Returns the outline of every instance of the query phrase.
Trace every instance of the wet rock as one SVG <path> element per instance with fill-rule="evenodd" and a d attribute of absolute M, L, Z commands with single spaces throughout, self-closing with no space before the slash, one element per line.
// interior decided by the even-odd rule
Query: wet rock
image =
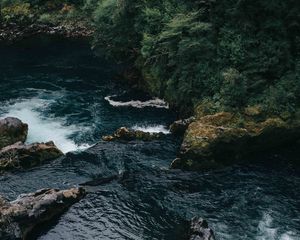
<path fill-rule="evenodd" d="M 161 138 L 164 134 L 162 133 L 154 133 L 144 132 L 139 130 L 135 130 L 129 129 L 125 127 L 121 127 L 113 134 L 112 135 L 104 136 L 101 138 L 105 141 L 114 141 L 118 140 L 129 141 L 137 140 L 148 141 Z"/>
<path fill-rule="evenodd" d="M 113 175 L 113 176 L 98 178 L 81 184 L 78 185 L 83 186 L 97 186 L 105 184 L 107 184 L 113 181 L 121 179 L 119 175 Z"/>
<path fill-rule="evenodd" d="M 37 143 L 26 145 L 21 142 L 14 143 L 16 144 L 5 147 L 0 150 L 0 170 L 5 170 L 21 168 L 28 168 L 36 166 L 46 161 L 56 159 L 64 154 L 57 148 L 53 142 L 41 143 Z"/>
<path fill-rule="evenodd" d="M 215 240 L 215 236 L 213 230 L 208 227 L 208 225 L 207 221 L 200 218 L 198 218 L 194 217 L 191 221 L 190 226 L 190 235 L 189 240 Z"/>
<path fill-rule="evenodd" d="M 26 140 L 28 131 L 28 125 L 24 123 L 20 120 L 16 118 L 10 117 L 6 117 L 8 118 L 2 119 L 0 121 L 0 149 L 4 147 L 15 143 L 19 141 L 23 142 Z"/>
<path fill-rule="evenodd" d="M 0 196 L 0 239 L 3 240 L 28 239 L 31 232 L 36 230 L 37 226 L 53 219 L 61 214 L 72 205 L 77 202 L 85 196 L 85 190 L 82 188 L 72 188 L 68 190 L 46 189 L 40 190 L 34 193 L 24 194 L 20 195 L 15 201 L 10 202 Z"/>
<path fill-rule="evenodd" d="M 190 118 L 178 120 L 171 124 L 170 127 L 170 131 L 172 134 L 179 135 L 183 135 L 190 124 L 195 121 L 195 117 L 190 117 Z"/>
<path fill-rule="evenodd" d="M 299 121 L 292 121 L 288 122 L 276 117 L 270 117 L 260 121 L 248 115 L 243 115 L 226 112 L 220 112 L 218 113 L 201 117 L 189 125 L 184 138 L 178 158 L 174 160 L 170 167 L 175 168 L 179 168 L 189 170 L 202 170 L 225 167 L 245 160 L 247 156 L 256 153 L 265 151 L 291 143 L 296 142 L 300 137 L 300 125 Z"/>

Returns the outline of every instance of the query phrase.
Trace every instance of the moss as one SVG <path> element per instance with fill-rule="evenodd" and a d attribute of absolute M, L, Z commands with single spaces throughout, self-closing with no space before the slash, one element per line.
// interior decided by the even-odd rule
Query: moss
<path fill-rule="evenodd" d="M 296 141 L 300 139 L 300 123 L 296 120 L 289 120 L 288 122 L 279 117 L 274 116 L 262 119 L 256 117 L 261 113 L 254 109 L 247 109 L 247 114 L 224 112 L 204 116 L 191 123 L 186 131 L 179 156 L 180 159 L 172 167 L 194 170 L 214 168 L 218 168 L 223 166 L 227 166 L 241 161 L 246 155 L 269 150 Z"/>
<path fill-rule="evenodd" d="M 216 113 L 218 108 L 217 107 L 213 101 L 208 100 L 204 100 L 202 101 L 196 105 L 195 109 L 194 114 L 196 118 L 200 118 L 210 114 L 212 114 Z"/>
<path fill-rule="evenodd" d="M 255 117 L 262 116 L 263 112 L 262 107 L 259 105 L 256 105 L 252 106 L 248 106 L 244 109 L 244 113 L 246 116 Z"/>

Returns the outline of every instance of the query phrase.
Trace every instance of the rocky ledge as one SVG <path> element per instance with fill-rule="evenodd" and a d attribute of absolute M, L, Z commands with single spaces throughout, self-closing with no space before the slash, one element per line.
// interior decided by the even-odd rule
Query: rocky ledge
<path fill-rule="evenodd" d="M 53 142 L 41 143 L 37 143 L 26 145 L 21 142 L 18 142 L 14 144 L 5 147 L 0 150 L 0 170 L 5 170 L 21 168 L 28 168 L 36 166 L 46 161 L 53 160 L 63 155 L 63 153 L 57 148 Z"/>
<path fill-rule="evenodd" d="M 82 188 L 73 188 L 68 190 L 48 189 L 43 189 L 34 193 L 24 194 L 20 195 L 15 201 L 10 202 L 0 196 L 0 240 L 30 239 L 29 235 L 41 224 L 51 220 L 60 215 L 68 208 L 72 205 L 77 202 L 85 196 L 85 190 Z"/>
<path fill-rule="evenodd" d="M 154 133 L 144 132 L 139 130 L 135 130 L 129 129 L 125 127 L 122 127 L 117 130 L 112 135 L 104 136 L 101 138 L 105 141 L 114 141 L 118 140 L 129 141 L 137 140 L 148 141 L 158 139 L 160 138 L 165 134 L 161 133 Z"/>
<path fill-rule="evenodd" d="M 202 219 L 202 218 L 195 217 L 191 220 L 190 225 L 190 229 L 189 240 L 215 240 L 215 236 L 213 230 L 209 228 L 207 221 Z"/>
<path fill-rule="evenodd" d="M 189 125 L 185 133 L 183 142 L 177 159 L 172 162 L 171 168 L 177 168 L 189 170 L 203 170 L 219 168 L 231 165 L 245 160 L 251 155 L 266 151 L 292 143 L 299 141 L 300 137 L 300 120 L 286 120 L 277 116 L 266 116 L 257 108 L 246 108 L 243 114 L 239 113 L 222 112 L 201 116 Z"/>

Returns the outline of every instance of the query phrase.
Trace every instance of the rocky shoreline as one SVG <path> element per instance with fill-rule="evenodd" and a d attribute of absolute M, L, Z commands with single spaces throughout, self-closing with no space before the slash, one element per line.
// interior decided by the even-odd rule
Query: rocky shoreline
<path fill-rule="evenodd" d="M 0 42 L 4 42 L 10 44 L 23 39 L 34 36 L 43 34 L 48 35 L 63 36 L 61 37 L 76 39 L 76 38 L 83 39 L 87 39 L 91 38 L 94 32 L 94 29 L 86 24 L 81 22 L 73 23 L 68 22 L 64 22 L 56 25 L 48 23 L 48 24 L 37 23 L 33 23 L 26 25 L 22 25 L 14 23 L 0 23 Z"/>

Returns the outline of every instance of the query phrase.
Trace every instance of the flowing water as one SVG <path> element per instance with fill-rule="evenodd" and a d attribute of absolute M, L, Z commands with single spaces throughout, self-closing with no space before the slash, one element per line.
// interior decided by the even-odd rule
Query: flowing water
<path fill-rule="evenodd" d="M 281 167 L 266 166 L 261 164 L 256 166 L 237 166 L 220 171 L 198 173 L 169 170 L 168 166 L 175 157 L 180 144 L 179 140 L 168 134 L 167 126 L 175 119 L 175 114 L 168 110 L 168 105 L 159 99 L 148 99 L 121 86 L 113 79 L 119 68 L 100 58 L 94 56 L 87 43 L 49 38 L 39 38 L 9 46 L 0 46 L 0 117 L 10 116 L 17 117 L 29 124 L 29 134 L 27 142 L 46 141 L 53 140 L 66 156 L 30 170 L 0 174 L 0 193 L 10 199 L 14 199 L 20 194 L 47 187 L 68 188 L 89 181 L 93 181 L 87 189 L 89 193 L 83 200 L 73 206 L 60 218 L 44 226 L 34 237 L 41 240 L 133 239 L 138 240 L 148 239 L 169 240 L 184 239 L 187 220 L 194 216 L 201 216 L 208 220 L 218 239 L 281 240 L 300 240 L 300 174 L 287 166 Z M 129 143 L 105 142 L 100 141 L 101 136 L 112 132 L 120 126 L 124 126 L 149 131 L 167 133 L 163 139 L 150 142 L 133 141 Z M 112 181 L 100 181 L 108 178 Z M 118 179 L 111 176 L 120 176 Z"/>

